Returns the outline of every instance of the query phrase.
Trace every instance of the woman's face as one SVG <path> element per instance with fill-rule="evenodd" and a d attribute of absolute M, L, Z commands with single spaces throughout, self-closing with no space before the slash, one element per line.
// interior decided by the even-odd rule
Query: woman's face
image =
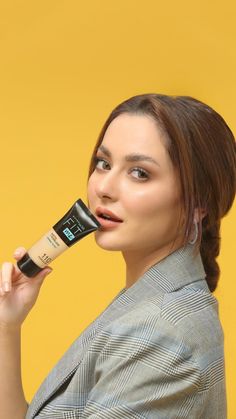
<path fill-rule="evenodd" d="M 112 228 L 105 227 L 95 232 L 95 240 L 100 247 L 109 250 L 118 250 L 123 252 L 136 251 L 141 255 L 160 251 L 169 248 L 176 237 L 181 238 L 178 229 L 181 207 L 181 198 L 179 182 L 164 144 L 166 140 L 153 119 L 150 116 L 124 113 L 114 119 L 109 126 L 97 153 L 97 161 L 95 169 L 91 175 L 88 184 L 88 204 L 94 215 L 99 207 L 112 211 L 123 222 L 116 222 Z"/>

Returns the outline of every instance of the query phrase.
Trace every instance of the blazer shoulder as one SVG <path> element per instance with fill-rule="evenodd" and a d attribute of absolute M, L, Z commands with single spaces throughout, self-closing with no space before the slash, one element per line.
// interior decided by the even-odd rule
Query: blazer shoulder
<path fill-rule="evenodd" d="M 102 334 L 105 341 L 114 338 L 118 339 L 123 337 L 132 338 L 141 344 L 144 340 L 156 345 L 160 345 L 176 352 L 181 350 L 184 357 L 190 359 L 204 369 L 206 365 L 218 359 L 224 360 L 224 350 L 223 346 L 224 338 L 223 331 L 218 314 L 218 303 L 215 297 L 211 294 L 204 281 L 197 284 L 190 284 L 171 293 L 155 293 L 147 298 L 142 299 L 103 328 Z"/>

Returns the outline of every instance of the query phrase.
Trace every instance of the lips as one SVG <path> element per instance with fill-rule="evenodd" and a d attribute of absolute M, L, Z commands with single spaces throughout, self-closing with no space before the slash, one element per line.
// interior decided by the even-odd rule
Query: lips
<path fill-rule="evenodd" d="M 100 219 L 104 219 L 109 220 L 115 222 L 123 222 L 123 220 L 121 219 L 115 214 L 111 211 L 106 208 L 101 207 L 97 207 L 96 212 L 95 211 L 96 216 Z"/>

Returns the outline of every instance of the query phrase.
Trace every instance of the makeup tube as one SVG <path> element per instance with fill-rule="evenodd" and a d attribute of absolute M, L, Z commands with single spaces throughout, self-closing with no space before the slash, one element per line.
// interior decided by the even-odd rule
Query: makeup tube
<path fill-rule="evenodd" d="M 90 233 L 91 233 L 98 229 L 101 225 L 80 198 L 78 199 L 66 214 L 43 236 L 38 240 L 16 264 L 25 276 L 32 277 L 39 273 L 44 268 L 62 253 L 74 244 Z"/>

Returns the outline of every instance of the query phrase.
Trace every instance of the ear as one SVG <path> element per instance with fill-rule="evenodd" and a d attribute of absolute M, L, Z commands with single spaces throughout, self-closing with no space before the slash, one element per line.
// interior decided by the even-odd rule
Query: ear
<path fill-rule="evenodd" d="M 194 220 L 198 222 L 202 220 L 207 214 L 207 210 L 203 208 L 195 208 L 194 213 Z"/>

